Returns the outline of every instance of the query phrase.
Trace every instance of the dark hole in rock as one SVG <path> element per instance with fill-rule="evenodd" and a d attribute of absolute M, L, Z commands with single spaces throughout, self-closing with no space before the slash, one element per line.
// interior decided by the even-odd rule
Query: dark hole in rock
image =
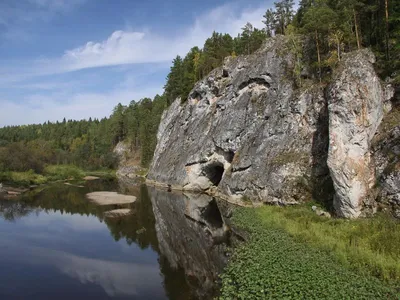
<path fill-rule="evenodd" d="M 240 91 L 251 84 L 255 83 L 259 85 L 262 85 L 268 88 L 270 87 L 270 83 L 269 83 L 263 78 L 252 78 L 240 84 L 239 89 Z"/>
<path fill-rule="evenodd" d="M 218 162 L 214 162 L 204 167 L 203 172 L 207 178 L 211 181 L 213 185 L 218 186 L 222 178 L 224 172 L 224 168 L 222 163 Z"/>
<path fill-rule="evenodd" d="M 232 163 L 235 153 L 236 152 L 231 151 L 227 151 L 224 156 L 226 160 L 230 163 Z"/>
<path fill-rule="evenodd" d="M 205 221 L 213 227 L 216 228 L 221 228 L 223 225 L 223 221 L 220 210 L 219 209 L 217 203 L 215 199 L 214 198 L 204 210 L 202 213 L 202 216 Z"/>
<path fill-rule="evenodd" d="M 218 95 L 217 96 L 219 95 L 219 91 L 218 87 L 214 86 L 216 87 L 213 87 L 212 91 L 214 95 Z"/>
<path fill-rule="evenodd" d="M 229 71 L 226 69 L 224 69 L 223 72 L 223 77 L 229 77 Z"/>
<path fill-rule="evenodd" d="M 200 93 L 196 91 L 194 91 L 190 96 L 190 98 L 195 99 L 197 99 L 199 102 L 202 98 L 202 97 Z"/>

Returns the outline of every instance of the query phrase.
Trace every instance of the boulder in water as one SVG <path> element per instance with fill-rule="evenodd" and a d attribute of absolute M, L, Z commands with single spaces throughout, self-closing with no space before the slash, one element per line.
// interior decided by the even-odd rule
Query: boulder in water
<path fill-rule="evenodd" d="M 136 201 L 136 196 L 118 194 L 117 192 L 106 192 L 102 191 L 104 192 L 97 192 L 89 193 L 85 196 L 95 204 L 102 205 L 124 204 L 127 204 L 132 203 Z"/>

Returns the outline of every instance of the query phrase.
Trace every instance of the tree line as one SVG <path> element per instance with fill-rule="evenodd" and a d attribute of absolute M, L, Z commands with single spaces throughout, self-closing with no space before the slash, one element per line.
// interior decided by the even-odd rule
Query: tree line
<path fill-rule="evenodd" d="M 292 32 L 308 36 L 313 44 L 312 54 L 315 68 L 320 79 L 332 69 L 342 57 L 343 53 L 369 46 L 376 53 L 378 71 L 382 77 L 392 76 L 396 85 L 400 82 L 400 74 L 395 74 L 400 67 L 400 2 L 393 0 L 301 0 L 296 14 L 291 21 Z"/>

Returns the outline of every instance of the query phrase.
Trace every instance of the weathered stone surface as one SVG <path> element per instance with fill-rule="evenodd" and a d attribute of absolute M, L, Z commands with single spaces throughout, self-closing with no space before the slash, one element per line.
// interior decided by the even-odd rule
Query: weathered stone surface
<path fill-rule="evenodd" d="M 120 141 L 115 147 L 113 151 L 116 156 L 118 160 L 118 168 L 116 174 L 118 178 L 128 177 L 129 178 L 142 177 L 147 171 L 140 166 L 140 156 L 139 151 L 136 151 L 134 147 L 125 141 Z"/>
<path fill-rule="evenodd" d="M 280 204 L 288 204 L 297 203 L 309 197 L 310 186 L 314 185 L 314 179 L 326 177 L 329 172 L 326 165 L 327 136 L 316 133 L 328 128 L 327 118 L 319 118 L 327 113 L 323 90 L 319 87 L 296 91 L 294 81 L 287 77 L 287 70 L 293 68 L 293 58 L 287 48 L 284 36 L 272 39 L 257 53 L 251 56 L 227 59 L 222 67 L 215 70 L 207 77 L 198 83 L 192 91 L 186 104 L 181 105 L 180 100 L 176 100 L 163 115 L 158 134 L 158 143 L 148 179 L 180 187 L 184 190 L 213 191 L 217 185 L 219 194 L 239 203 L 248 198 L 256 202 L 268 202 Z"/>
<path fill-rule="evenodd" d="M 333 204 L 337 214 L 345 217 L 354 218 L 360 215 L 364 206 L 372 204 L 374 199 L 371 199 L 369 192 L 375 183 L 375 167 L 371 155 L 371 142 L 383 117 L 384 111 L 384 104 L 386 100 L 385 91 L 373 68 L 374 56 L 370 50 L 366 49 L 345 55 L 328 89 L 329 108 L 329 143 L 328 164 L 336 192 Z"/>
<path fill-rule="evenodd" d="M 86 194 L 86 197 L 94 203 L 100 205 L 104 205 L 123 204 L 127 204 L 132 203 L 136 201 L 136 196 L 117 194 L 119 193 L 113 192 L 94 192 Z"/>
<path fill-rule="evenodd" d="M 127 142 L 123 141 L 120 141 L 115 147 L 113 151 L 116 156 L 121 160 L 119 161 L 124 161 L 128 155 L 131 150 L 129 145 Z"/>
<path fill-rule="evenodd" d="M 196 85 L 183 105 L 179 98 L 164 112 L 157 136 L 158 142 L 148 176 L 149 181 L 174 189 L 204 192 L 241 204 L 251 204 L 269 203 L 279 205 L 295 204 L 313 198 L 334 208 L 337 215 L 352 218 L 360 216 L 364 212 L 375 212 L 377 198 L 399 203 L 398 173 L 393 160 L 389 162 L 383 150 L 387 136 L 381 142 L 378 150 L 371 151 L 372 140 L 382 119 L 392 108 L 393 89 L 381 83 L 373 68 L 374 56 L 370 50 L 366 49 L 344 55 L 329 85 L 320 84 L 299 88 L 292 77 L 293 59 L 285 37 L 279 36 L 268 40 L 258 52 L 252 55 L 226 59 L 223 66 L 213 71 Z M 382 188 L 375 189 L 378 177 Z M 399 146 L 390 146 L 392 152 L 396 152 Z"/>
<path fill-rule="evenodd" d="M 373 147 L 374 159 L 376 164 L 377 180 L 377 185 L 376 185 L 378 196 L 378 204 L 384 208 L 388 207 L 393 211 L 395 216 L 400 215 L 395 212 L 400 212 L 400 124 L 400 107 L 396 107 L 387 115 L 382 123 L 374 140 Z"/>

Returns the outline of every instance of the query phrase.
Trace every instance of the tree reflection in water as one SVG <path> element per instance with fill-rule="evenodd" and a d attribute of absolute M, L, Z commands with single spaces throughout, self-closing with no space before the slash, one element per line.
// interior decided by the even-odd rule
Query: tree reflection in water
<path fill-rule="evenodd" d="M 15 221 L 31 214 L 60 212 L 62 214 L 78 214 L 82 216 L 95 216 L 107 225 L 111 235 L 116 241 L 125 240 L 128 245 L 135 244 L 142 249 L 151 249 L 158 254 L 158 262 L 166 295 L 172 299 L 186 299 L 190 298 L 209 299 L 213 298 L 217 290 L 218 274 L 226 263 L 225 246 L 229 239 L 229 233 L 218 208 L 217 202 L 210 197 L 203 195 L 189 195 L 170 193 L 152 188 L 140 183 L 124 183 L 93 181 L 86 184 L 84 188 L 73 186 L 68 186 L 62 183 L 51 185 L 41 190 L 29 192 L 17 200 L 0 200 L 0 217 L 8 221 Z M 137 202 L 130 204 L 120 205 L 98 206 L 88 201 L 85 196 L 88 192 L 101 191 L 105 190 L 131 194 L 137 197 Z M 115 218 L 104 218 L 104 212 L 110 210 L 120 208 L 130 208 L 134 213 L 127 216 Z"/>

